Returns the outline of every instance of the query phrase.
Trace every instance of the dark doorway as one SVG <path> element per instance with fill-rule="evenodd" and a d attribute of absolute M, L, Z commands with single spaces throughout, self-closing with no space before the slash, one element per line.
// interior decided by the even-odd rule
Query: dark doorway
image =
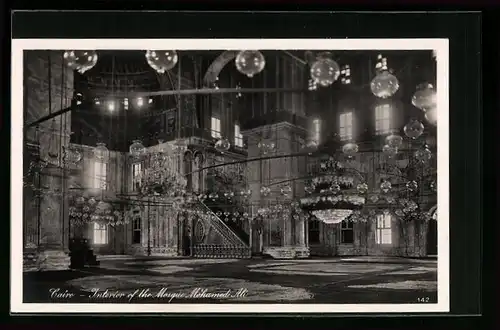
<path fill-rule="evenodd" d="M 191 256 L 191 249 L 192 241 L 191 243 L 192 238 L 191 233 L 191 229 L 189 225 L 184 224 L 183 236 L 182 241 L 183 243 L 182 248 L 183 256 Z"/>
<path fill-rule="evenodd" d="M 314 219 L 309 222 L 308 231 L 308 243 L 309 245 L 320 244 L 320 221 L 316 219 Z"/>
<path fill-rule="evenodd" d="M 185 235 L 183 241 L 184 242 L 183 247 L 183 255 L 186 256 L 190 256 L 191 254 L 191 240 L 189 235 Z"/>
<path fill-rule="evenodd" d="M 178 219 L 178 252 L 180 256 L 190 256 L 191 254 L 191 240 L 190 231 L 188 225 L 183 221 L 185 220 Z"/>
<path fill-rule="evenodd" d="M 253 229 L 252 232 L 252 255 L 260 255 L 262 254 L 262 250 L 261 245 L 262 236 L 259 230 L 257 229 Z"/>
<path fill-rule="evenodd" d="M 437 250 L 437 222 L 434 218 L 429 221 L 428 227 L 427 238 L 427 255 L 437 255 L 438 251 Z"/>

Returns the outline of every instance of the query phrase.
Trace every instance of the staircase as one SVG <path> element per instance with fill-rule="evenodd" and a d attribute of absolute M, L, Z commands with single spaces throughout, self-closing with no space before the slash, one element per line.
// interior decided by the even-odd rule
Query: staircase
<path fill-rule="evenodd" d="M 194 206 L 198 209 L 213 216 L 208 218 L 208 225 L 209 227 L 207 231 L 210 234 L 201 242 L 196 242 L 193 245 L 193 256 L 199 258 L 250 258 L 251 254 L 251 250 L 249 244 L 249 236 L 244 231 L 244 230 L 235 223 L 227 224 L 221 219 L 216 214 L 212 209 L 199 200 Z"/>
<path fill-rule="evenodd" d="M 238 236 L 246 245 L 250 245 L 250 237 L 248 233 L 236 222 L 230 220 L 225 222 L 222 218 L 221 221 L 234 232 L 234 234 Z M 203 204 L 215 214 L 220 211 L 220 212 L 224 212 L 224 210 L 218 206 L 214 205 L 209 201 L 205 201 Z"/>

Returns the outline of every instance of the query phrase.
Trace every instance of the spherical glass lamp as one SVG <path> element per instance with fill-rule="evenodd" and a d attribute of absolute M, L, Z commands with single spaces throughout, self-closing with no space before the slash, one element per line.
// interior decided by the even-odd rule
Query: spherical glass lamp
<path fill-rule="evenodd" d="M 75 164 L 79 163 L 82 158 L 82 154 L 77 150 L 72 148 L 64 148 L 63 151 L 63 157 L 64 163 L 69 164 L 75 165 Z"/>
<path fill-rule="evenodd" d="M 427 110 L 426 109 L 425 116 L 426 120 L 435 127 L 437 124 L 437 108 L 435 107 Z"/>
<path fill-rule="evenodd" d="M 388 193 L 392 188 L 392 186 L 391 182 L 387 181 L 383 181 L 380 185 L 381 192 L 382 190 L 384 193 Z"/>
<path fill-rule="evenodd" d="M 130 145 L 129 150 L 130 155 L 135 158 L 139 158 L 140 157 L 146 153 L 146 149 L 145 147 L 140 140 L 134 140 L 132 144 Z"/>
<path fill-rule="evenodd" d="M 404 132 L 406 136 L 412 139 L 416 139 L 422 135 L 424 131 L 424 125 L 419 121 L 414 119 L 407 123 L 404 127 Z"/>
<path fill-rule="evenodd" d="M 428 109 L 436 107 L 436 92 L 432 84 L 428 83 L 424 83 L 418 85 L 414 94 L 412 97 L 412 104 L 419 109 L 426 111 Z"/>
<path fill-rule="evenodd" d="M 310 154 L 314 152 L 318 147 L 318 143 L 315 140 L 311 139 L 307 141 L 303 148 L 304 151 Z"/>
<path fill-rule="evenodd" d="M 282 187 L 280 190 L 282 195 L 285 196 L 285 197 L 290 195 L 292 191 L 292 190 L 291 186 L 287 186 L 289 185 Z"/>
<path fill-rule="evenodd" d="M 368 190 L 369 187 L 368 186 L 366 183 L 361 183 L 359 184 L 358 184 L 356 188 L 358 192 L 358 193 L 363 194 L 365 194 Z"/>
<path fill-rule="evenodd" d="M 414 155 L 417 160 L 422 163 L 426 163 L 430 160 L 432 156 L 432 152 L 426 147 L 423 148 L 416 151 L 415 151 Z"/>
<path fill-rule="evenodd" d="M 351 143 L 353 142 L 349 143 L 348 143 L 343 146 L 342 151 L 348 158 L 353 158 L 355 155 L 359 150 L 359 146 L 355 143 Z"/>
<path fill-rule="evenodd" d="M 412 180 L 413 181 L 409 181 L 406 183 L 406 187 L 408 191 L 413 192 L 417 191 L 418 187 L 418 183 L 416 181 Z"/>
<path fill-rule="evenodd" d="M 382 150 L 383 154 L 390 158 L 394 157 L 397 153 L 397 148 L 392 147 L 386 144 L 386 145 L 383 146 Z"/>
<path fill-rule="evenodd" d="M 178 56 L 176 50 L 147 50 L 145 55 L 147 62 L 150 66 L 152 68 L 156 71 L 161 74 L 165 72 L 174 68 L 178 61 Z"/>
<path fill-rule="evenodd" d="M 435 192 L 437 191 L 437 182 L 433 180 L 433 182 L 432 180 L 429 186 L 432 191 Z"/>
<path fill-rule="evenodd" d="M 262 188 L 261 186 L 260 192 L 262 196 L 266 197 L 270 194 L 271 190 L 269 187 L 267 187 L 263 186 Z"/>
<path fill-rule="evenodd" d="M 377 75 L 371 80 L 370 86 L 372 93 L 377 97 L 384 99 L 388 98 L 394 95 L 398 91 L 399 87 L 399 82 L 396 76 L 395 76 L 388 71 L 384 70 L 377 73 Z"/>
<path fill-rule="evenodd" d="M 97 143 L 96 146 L 93 151 L 94 155 L 95 158 L 99 160 L 106 160 L 108 156 L 109 151 L 105 143 Z"/>
<path fill-rule="evenodd" d="M 231 146 L 231 145 L 228 139 L 224 138 L 220 138 L 215 144 L 215 148 L 218 152 L 223 153 L 229 150 Z"/>
<path fill-rule="evenodd" d="M 238 71 L 243 74 L 250 78 L 259 73 L 264 69 L 266 63 L 264 56 L 260 51 L 256 50 L 243 50 L 238 53 L 235 59 L 235 64 Z"/>
<path fill-rule="evenodd" d="M 386 144 L 389 146 L 397 149 L 402 145 L 403 139 L 402 137 L 396 134 L 392 134 L 386 137 Z"/>
<path fill-rule="evenodd" d="M 340 75 L 340 68 L 337 62 L 332 59 L 330 53 L 326 52 L 326 53 L 319 54 L 315 62 L 311 65 L 310 74 L 313 81 L 321 86 L 326 87 L 331 85 L 337 80 Z"/>
<path fill-rule="evenodd" d="M 97 52 L 94 50 L 69 50 L 65 51 L 63 55 L 66 65 L 73 70 L 75 70 L 82 74 L 94 67 L 96 65 L 98 58 Z"/>

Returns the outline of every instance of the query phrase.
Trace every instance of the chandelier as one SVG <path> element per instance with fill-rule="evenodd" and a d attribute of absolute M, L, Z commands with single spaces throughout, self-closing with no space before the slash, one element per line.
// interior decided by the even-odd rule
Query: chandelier
<path fill-rule="evenodd" d="M 163 150 L 160 147 L 159 150 L 152 151 L 147 155 L 149 159 L 149 166 L 143 169 L 139 177 L 140 185 L 139 190 L 141 195 L 146 196 L 177 197 L 185 197 L 187 194 L 186 188 L 187 184 L 187 180 L 178 170 L 180 163 L 180 155 L 169 155 Z"/>
<path fill-rule="evenodd" d="M 94 197 L 87 198 L 80 195 L 76 195 L 70 200 L 69 215 L 71 223 L 76 226 L 83 226 L 90 223 L 96 223 L 107 224 L 113 226 L 122 225 L 128 223 L 128 219 L 124 217 L 121 211 L 115 210 L 111 204 L 103 201 L 99 201 Z"/>

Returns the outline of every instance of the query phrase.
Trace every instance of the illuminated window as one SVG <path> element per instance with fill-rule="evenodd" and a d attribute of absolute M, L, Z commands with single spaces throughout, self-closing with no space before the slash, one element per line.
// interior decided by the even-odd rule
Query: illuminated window
<path fill-rule="evenodd" d="M 213 117 L 211 119 L 211 136 L 215 138 L 220 138 L 221 136 L 221 123 L 220 119 Z"/>
<path fill-rule="evenodd" d="M 379 214 L 381 215 L 377 215 L 376 230 L 376 243 L 379 244 L 392 244 L 392 235 L 391 222 L 392 218 L 390 214 Z"/>
<path fill-rule="evenodd" d="M 354 242 L 353 223 L 352 221 L 347 221 L 345 220 L 341 222 L 341 243 L 346 244 L 351 244 Z"/>
<path fill-rule="evenodd" d="M 315 119 L 314 121 L 313 119 L 313 138 L 315 142 L 319 144 L 320 143 L 321 127 L 321 123 L 319 119 Z"/>
<path fill-rule="evenodd" d="M 93 188 L 106 190 L 107 188 L 107 164 L 105 163 L 96 161 L 94 164 L 94 173 Z"/>
<path fill-rule="evenodd" d="M 235 146 L 243 148 L 242 147 L 244 146 L 243 141 L 243 135 L 241 134 L 240 127 L 238 124 L 235 124 Z"/>
<path fill-rule="evenodd" d="M 348 112 L 340 114 L 339 123 L 339 134 L 341 139 L 344 140 L 351 140 L 353 137 L 353 112 Z"/>
<path fill-rule="evenodd" d="M 142 163 L 134 163 L 136 164 L 132 164 L 132 175 L 133 189 L 134 191 L 138 191 L 139 190 L 139 186 L 141 182 L 141 177 L 140 179 L 142 167 Z"/>
<path fill-rule="evenodd" d="M 106 224 L 94 223 L 93 239 L 93 243 L 97 245 L 101 245 L 108 244 L 108 227 Z"/>
<path fill-rule="evenodd" d="M 388 104 L 384 104 L 375 107 L 375 130 L 377 134 L 385 134 L 390 133 L 391 125 L 391 113 L 392 107 Z"/>

